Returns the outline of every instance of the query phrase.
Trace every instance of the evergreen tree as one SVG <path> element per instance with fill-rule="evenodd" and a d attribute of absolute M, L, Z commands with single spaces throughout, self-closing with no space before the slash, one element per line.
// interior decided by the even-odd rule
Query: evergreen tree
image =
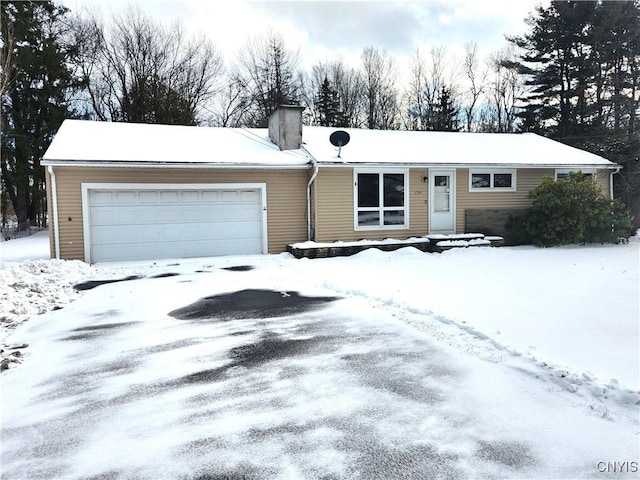
<path fill-rule="evenodd" d="M 343 126 L 342 114 L 339 110 L 339 103 L 337 93 L 337 91 L 333 89 L 327 77 L 325 77 L 316 97 L 316 102 L 319 119 L 319 124 L 322 126 Z"/>
<path fill-rule="evenodd" d="M 74 116 L 68 101 L 68 94 L 75 85 L 70 71 L 65 62 L 68 51 L 61 39 L 62 31 L 62 22 L 67 10 L 49 1 L 3 1 L 1 5 L 2 27 L 2 64 L 7 76 L 6 88 L 2 93 L 1 167 L 3 188 L 6 192 L 17 216 L 20 229 L 25 229 L 29 222 L 39 221 L 44 224 L 44 171 L 40 164 L 40 160 L 62 122 L 67 117 Z"/>
<path fill-rule="evenodd" d="M 432 98 L 432 100 L 425 101 L 420 108 L 415 107 L 409 109 L 409 115 L 419 121 L 421 130 L 430 131 L 459 131 L 459 126 L 460 108 L 453 98 L 450 87 L 442 86 Z"/>
<path fill-rule="evenodd" d="M 431 130 L 436 131 L 458 131 L 459 117 L 460 109 L 455 103 L 450 90 L 443 86 L 439 92 L 436 103 L 432 106 L 433 114 L 433 123 L 431 126 Z"/>
<path fill-rule="evenodd" d="M 552 1 L 548 9 L 541 6 L 536 7 L 536 15 L 527 19 L 532 31 L 521 37 L 510 37 L 509 40 L 527 52 L 522 56 L 521 71 L 530 78 L 526 83 L 533 87 L 526 110 L 528 117 L 532 115 L 530 110 L 536 110 L 543 121 L 554 120 L 558 135 L 564 136 L 576 133 L 580 124 L 588 118 L 585 109 L 586 84 L 592 73 L 587 58 L 589 53 L 586 44 L 589 26 L 595 12 L 596 2 Z"/>
<path fill-rule="evenodd" d="M 622 165 L 622 171 L 614 176 L 614 194 L 622 200 L 633 215 L 636 228 L 640 227 L 640 191 L 638 137 L 637 126 L 640 115 L 640 0 L 623 2 L 591 1 L 552 1 L 548 7 L 539 6 L 528 20 L 530 31 L 523 36 L 508 38 L 525 52 L 516 64 L 532 89 L 521 114 L 521 129 L 545 133 L 565 143 L 589 150 Z"/>

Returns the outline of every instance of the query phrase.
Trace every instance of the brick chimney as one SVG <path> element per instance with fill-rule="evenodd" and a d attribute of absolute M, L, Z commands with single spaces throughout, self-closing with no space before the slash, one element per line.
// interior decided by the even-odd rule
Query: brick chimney
<path fill-rule="evenodd" d="M 268 129 L 269 137 L 274 144 L 278 145 L 280 150 L 288 150 L 301 148 L 302 140 L 302 113 L 305 107 L 297 105 L 281 105 L 269 116 Z"/>

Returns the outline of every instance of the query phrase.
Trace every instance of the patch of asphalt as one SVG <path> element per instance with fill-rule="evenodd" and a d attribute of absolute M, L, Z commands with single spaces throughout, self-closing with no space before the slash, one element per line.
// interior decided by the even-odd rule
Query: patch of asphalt
<path fill-rule="evenodd" d="M 214 319 L 225 321 L 246 318 L 268 318 L 286 316 L 299 315 L 321 307 L 328 303 L 339 299 L 341 297 L 309 297 L 301 295 L 297 292 L 280 292 L 263 289 L 248 289 L 239 291 L 205 297 L 192 304 L 169 312 L 169 316 L 183 320 L 191 320 Z"/>
<path fill-rule="evenodd" d="M 505 441 L 495 442 L 479 441 L 477 447 L 476 456 L 481 459 L 490 462 L 498 463 L 517 470 L 534 465 L 538 462 L 532 453 L 529 446 L 521 442 Z"/>
<path fill-rule="evenodd" d="M 256 342 L 242 345 L 231 349 L 229 353 L 230 362 L 219 368 L 203 370 L 183 377 L 177 380 L 177 384 L 210 383 L 226 378 L 227 372 L 239 367 L 247 369 L 257 368 L 266 363 L 293 357 L 321 349 L 324 340 L 316 337 L 305 339 L 291 339 L 271 334 L 267 334 Z"/>
<path fill-rule="evenodd" d="M 74 290 L 79 291 L 85 291 L 93 289 L 102 285 L 121 282 L 136 280 L 147 278 L 153 279 L 157 279 L 173 277 L 181 275 L 181 274 L 173 272 L 166 272 L 147 277 L 139 275 L 132 275 L 125 277 L 116 279 L 94 280 L 89 280 L 73 285 Z M 223 267 L 222 270 L 234 272 L 244 272 L 253 270 L 255 267 L 251 265 L 236 265 L 238 266 Z M 196 270 L 195 273 L 210 273 L 212 270 Z M 166 266 L 178 266 L 181 264 L 170 264 Z"/>
<path fill-rule="evenodd" d="M 181 275 L 177 273 L 167 272 L 168 273 L 163 273 L 148 277 L 154 279 L 163 278 L 167 278 Z"/>
<path fill-rule="evenodd" d="M 83 291 L 90 290 L 102 285 L 121 282 L 136 280 L 144 278 L 138 275 L 133 275 L 122 278 L 118 279 L 102 280 L 92 280 L 83 282 L 73 285 L 73 288 L 77 291 Z"/>
<path fill-rule="evenodd" d="M 249 265 L 240 265 L 238 266 L 224 267 L 223 270 L 237 272 L 244 272 L 253 270 L 256 267 Z"/>

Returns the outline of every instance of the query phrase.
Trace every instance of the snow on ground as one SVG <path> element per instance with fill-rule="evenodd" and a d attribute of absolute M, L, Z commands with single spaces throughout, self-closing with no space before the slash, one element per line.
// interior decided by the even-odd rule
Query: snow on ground
<path fill-rule="evenodd" d="M 350 257 L 298 261 L 288 254 L 92 265 L 77 262 L 30 260 L 0 263 L 0 312 L 13 323 L 76 300 L 61 310 L 40 315 L 18 327 L 9 341 L 31 345 L 22 351 L 27 361 L 2 374 L 2 478 L 20 478 L 19 472 L 30 471 L 30 478 L 82 478 L 94 475 L 117 478 L 209 478 L 222 475 L 252 478 L 398 478 L 412 471 L 419 478 L 602 478 L 600 462 L 634 462 L 638 462 L 639 245 L 636 238 L 626 245 L 550 248 L 510 247 L 451 250 L 442 254 L 426 254 L 409 247 L 391 253 L 372 249 Z M 321 310 L 268 319 L 238 318 L 229 322 L 184 322 L 166 314 L 208 296 L 250 289 L 344 297 Z M 105 285 L 80 293 L 70 287 L 82 280 L 117 279 L 134 275 L 141 279 Z M 264 346 L 275 344 L 286 347 L 274 353 Z M 628 469 L 614 478 L 634 476 Z M 16 258 L 29 258 L 16 247 Z M 245 264 L 254 268 L 228 270 Z M 268 363 L 260 355 L 274 356 Z"/>
<path fill-rule="evenodd" d="M 18 262 L 26 260 L 35 260 L 42 259 L 47 260 L 50 258 L 49 245 L 49 238 L 48 231 L 44 230 L 27 237 L 6 241 L 0 241 L 0 262 L 10 261 L 13 262 Z"/>
<path fill-rule="evenodd" d="M 95 268 L 83 262 L 71 261 L 49 260 L 49 240 L 47 231 L 41 231 L 31 236 L 0 242 L 0 364 L 7 365 L 6 359 L 10 359 L 12 364 L 21 361 L 22 352 L 7 348 L 6 338 L 15 327 L 32 317 L 53 310 L 60 309 L 79 296 L 73 288 L 74 284 L 96 274 Z"/>
<path fill-rule="evenodd" d="M 560 248 L 510 247 L 450 250 L 442 254 L 424 254 L 414 249 L 388 253 L 372 249 L 352 257 L 310 261 L 314 279 L 323 279 L 323 285 L 343 293 L 369 297 L 414 313 L 435 314 L 443 323 L 452 323 L 477 335 L 488 337 L 501 346 L 577 374 L 583 378 L 595 378 L 604 383 L 619 383 L 629 388 L 640 389 L 639 342 L 640 297 L 639 284 L 639 242 L 635 239 L 628 244 L 564 247 Z"/>

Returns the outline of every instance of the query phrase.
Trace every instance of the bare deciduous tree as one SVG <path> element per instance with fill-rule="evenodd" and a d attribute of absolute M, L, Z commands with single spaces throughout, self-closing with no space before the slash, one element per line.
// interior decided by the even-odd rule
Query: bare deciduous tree
<path fill-rule="evenodd" d="M 378 49 L 371 47 L 365 47 L 361 55 L 363 75 L 365 104 L 367 120 L 367 127 L 373 129 L 392 129 L 397 128 L 397 120 L 399 108 L 395 84 L 396 74 L 395 59 L 384 49 Z"/>
<path fill-rule="evenodd" d="M 515 65 L 516 57 L 515 49 L 511 46 L 493 53 L 488 60 L 490 71 L 490 76 L 487 93 L 489 117 L 482 130 L 506 133 L 514 131 L 518 111 L 517 104 L 523 97 L 526 91 L 523 79 Z"/>
<path fill-rule="evenodd" d="M 485 90 L 485 84 L 489 69 L 479 70 L 477 51 L 477 43 L 473 41 L 465 44 L 464 70 L 469 83 L 467 91 L 467 99 L 463 108 L 466 122 L 466 130 L 470 133 L 477 113 L 476 109 L 478 102 Z"/>
<path fill-rule="evenodd" d="M 101 120 L 154 123 L 198 124 L 202 119 L 202 108 L 214 94 L 223 70 L 222 57 L 209 40 L 202 36 L 189 39 L 178 22 L 167 28 L 159 24 L 136 8 L 130 7 L 121 14 L 113 14 L 106 24 L 95 12 L 86 12 L 74 20 L 74 33 L 77 41 L 82 47 L 75 60 L 85 82 L 90 114 Z"/>
<path fill-rule="evenodd" d="M 408 88 L 405 92 L 404 98 L 406 109 L 406 117 L 404 121 L 406 128 L 413 130 L 439 130 L 443 128 L 442 106 L 444 100 L 451 114 L 457 116 L 458 106 L 458 88 L 456 83 L 457 69 L 455 57 L 448 57 L 446 47 L 441 46 L 431 49 L 428 63 L 424 58 L 421 51 L 417 50 L 410 62 L 411 75 Z M 451 119 L 457 123 L 457 119 Z"/>
<path fill-rule="evenodd" d="M 268 117 L 279 105 L 284 104 L 298 103 L 302 94 L 302 77 L 298 69 L 299 61 L 299 54 L 287 48 L 281 35 L 270 31 L 264 35 L 250 38 L 238 55 L 234 76 L 242 87 L 245 100 L 249 102 L 251 106 L 248 113 L 247 121 L 250 126 L 263 127 L 267 125 Z"/>
<path fill-rule="evenodd" d="M 251 108 L 251 102 L 245 93 L 241 83 L 237 78 L 230 78 L 227 86 L 221 89 L 213 102 L 212 109 L 210 112 L 213 116 L 210 121 L 211 125 L 223 127 L 239 127 L 243 125 L 247 122 L 247 116 Z"/>

